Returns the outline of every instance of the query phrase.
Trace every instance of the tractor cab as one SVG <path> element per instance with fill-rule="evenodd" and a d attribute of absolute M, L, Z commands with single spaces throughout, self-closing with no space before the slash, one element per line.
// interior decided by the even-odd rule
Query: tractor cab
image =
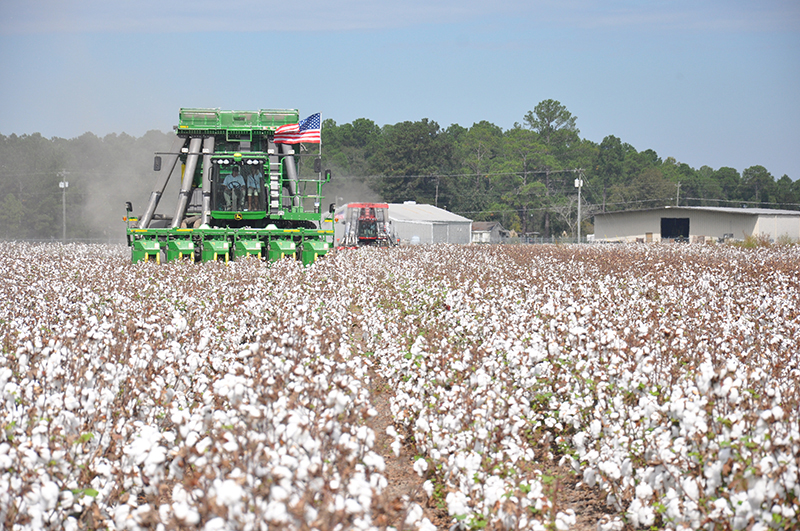
<path fill-rule="evenodd" d="M 263 160 L 255 159 L 243 159 L 239 162 L 234 162 L 233 158 L 213 158 L 212 163 L 211 175 L 212 209 L 212 217 L 214 216 L 213 212 L 265 212 L 267 203 L 265 185 Z"/>

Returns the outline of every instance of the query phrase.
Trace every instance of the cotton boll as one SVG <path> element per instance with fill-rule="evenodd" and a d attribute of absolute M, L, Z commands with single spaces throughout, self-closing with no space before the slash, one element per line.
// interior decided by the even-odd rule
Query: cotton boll
<path fill-rule="evenodd" d="M 393 452 L 396 457 L 399 457 L 401 452 L 402 447 L 402 443 L 397 439 L 392 442 L 390 446 Z"/>
<path fill-rule="evenodd" d="M 427 480 L 423 483 L 422 487 L 426 494 L 429 498 L 433 495 L 434 488 L 434 484 L 431 480 Z"/>
<path fill-rule="evenodd" d="M 201 440 L 195 445 L 195 449 L 199 454 L 203 454 L 213 443 L 212 439 L 210 437 L 206 437 Z"/>
<path fill-rule="evenodd" d="M 457 516 L 468 515 L 470 512 L 469 508 L 467 504 L 468 500 L 465 494 L 460 491 L 448 493 L 445 500 L 448 507 L 448 512 L 450 516 Z"/>
<path fill-rule="evenodd" d="M 624 523 L 618 516 L 614 517 L 607 515 L 603 515 L 598 522 L 596 527 L 597 531 L 622 531 L 624 528 Z"/>
<path fill-rule="evenodd" d="M 174 502 L 172 505 L 172 510 L 175 518 L 184 524 L 192 526 L 198 524 L 200 521 L 200 515 L 198 511 L 187 503 L 185 501 L 181 502 Z"/>
<path fill-rule="evenodd" d="M 419 458 L 414 462 L 413 469 L 420 477 L 424 477 L 425 473 L 428 469 L 428 465 L 427 461 L 423 458 Z"/>
<path fill-rule="evenodd" d="M 561 512 L 557 513 L 556 517 L 555 526 L 557 530 L 562 531 L 566 531 L 570 529 L 575 525 L 576 521 L 576 516 L 574 510 L 569 509 L 565 512 Z"/>
<path fill-rule="evenodd" d="M 423 515 L 423 511 L 422 507 L 418 504 L 414 503 L 408 510 L 404 523 L 407 525 L 412 525 L 421 520 Z"/>
<path fill-rule="evenodd" d="M 226 531 L 228 528 L 227 522 L 223 518 L 219 517 L 215 517 L 208 521 L 204 527 L 203 526 L 203 531 Z"/>

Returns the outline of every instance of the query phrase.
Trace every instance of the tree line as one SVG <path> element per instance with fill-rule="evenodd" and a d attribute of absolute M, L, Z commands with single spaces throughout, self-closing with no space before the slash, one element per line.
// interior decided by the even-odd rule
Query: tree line
<path fill-rule="evenodd" d="M 507 131 L 485 120 L 466 128 L 456 124 L 443 128 L 430 119 L 380 126 L 365 117 L 340 125 L 329 118 L 322 123 L 323 167 L 333 170 L 334 179 L 324 192 L 334 201 L 345 196 L 348 201 L 380 199 L 389 202 L 413 201 L 432 204 L 477 221 L 500 221 L 504 227 L 522 234 L 575 234 L 578 224 L 576 179 L 581 179 L 582 234 L 592 233 L 591 216 L 597 212 L 658 207 L 669 204 L 800 209 L 800 181 L 792 181 L 786 174 L 776 180 L 764 166 L 752 166 L 741 171 L 728 167 L 695 169 L 670 157 L 663 159 L 651 148 L 640 152 L 611 134 L 598 143 L 581 138 L 576 119 L 558 100 L 544 100 Z M 135 212 L 143 211 L 157 177 L 152 170 L 153 153 L 169 149 L 173 133 L 150 131 L 138 139 L 124 133 L 98 137 L 90 132 L 74 139 L 44 138 L 40 134 L 0 136 L 0 239 L 60 239 L 66 230 L 67 239 L 121 240 L 124 236 L 124 201 L 132 201 Z M 171 182 L 159 210 L 170 214 L 179 183 Z"/>
<path fill-rule="evenodd" d="M 332 120 L 324 120 L 322 132 L 324 162 L 337 173 L 366 185 L 387 202 L 414 201 L 433 204 L 474 220 L 500 221 L 505 228 L 528 234 L 535 233 L 547 237 L 565 232 L 575 234 L 577 227 L 577 201 L 576 178 L 584 181 L 581 190 L 582 234 L 592 233 L 591 216 L 598 212 L 659 207 L 664 205 L 750 207 L 800 209 L 800 181 L 793 181 L 786 175 L 776 180 L 764 166 L 752 166 L 740 172 L 730 166 L 716 169 L 706 166 L 696 169 L 671 157 L 663 159 L 652 149 L 640 151 L 611 134 L 598 143 L 580 138 L 576 118 L 557 100 L 544 100 L 507 131 L 487 121 L 478 122 L 467 128 L 456 124 L 444 129 L 431 120 L 409 121 L 381 127 L 365 117 L 340 126 Z"/>

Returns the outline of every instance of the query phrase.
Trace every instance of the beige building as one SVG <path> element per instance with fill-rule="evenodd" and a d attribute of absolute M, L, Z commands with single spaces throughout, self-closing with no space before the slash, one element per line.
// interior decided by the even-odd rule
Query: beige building
<path fill-rule="evenodd" d="M 773 240 L 783 237 L 800 240 L 800 211 L 778 210 L 758 208 L 688 207 L 668 207 L 654 209 L 600 213 L 594 215 L 594 240 L 610 242 L 654 242 L 665 240 L 700 242 L 711 240 L 733 239 L 740 240 L 750 236 L 765 236 Z"/>

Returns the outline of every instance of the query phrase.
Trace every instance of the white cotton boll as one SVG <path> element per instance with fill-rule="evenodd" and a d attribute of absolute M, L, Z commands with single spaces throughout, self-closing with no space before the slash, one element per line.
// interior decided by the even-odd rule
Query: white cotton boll
<path fill-rule="evenodd" d="M 421 519 L 423 515 L 423 511 L 422 507 L 418 504 L 414 503 L 409 509 L 406 517 L 404 523 L 407 525 L 413 525 Z"/>
<path fill-rule="evenodd" d="M 585 442 L 587 436 L 585 432 L 577 432 L 573 437 L 573 443 L 578 451 L 582 453 L 585 448 Z"/>
<path fill-rule="evenodd" d="M 290 491 L 279 485 L 273 485 L 270 489 L 270 498 L 280 502 L 284 502 L 289 499 L 290 495 Z"/>
<path fill-rule="evenodd" d="M 44 503 L 44 509 L 48 511 L 55 509 L 59 499 L 60 491 L 58 486 L 55 482 L 49 481 L 45 481 L 41 488 L 40 495 L 41 499 Z"/>
<path fill-rule="evenodd" d="M 654 492 L 652 488 L 649 484 L 645 482 L 641 482 L 636 486 L 635 493 L 636 497 L 643 500 L 648 500 L 652 496 Z"/>
<path fill-rule="evenodd" d="M 776 420 L 776 421 L 782 419 L 784 415 L 784 412 L 782 408 L 778 406 L 774 406 L 771 411 L 772 415 Z"/>
<path fill-rule="evenodd" d="M 239 448 L 238 444 L 234 441 L 233 440 L 229 440 L 222 445 L 223 450 L 224 450 L 229 453 L 236 453 Z"/>
<path fill-rule="evenodd" d="M 391 448 L 396 457 L 399 457 L 401 452 L 402 446 L 401 442 L 397 439 L 390 444 Z"/>
<path fill-rule="evenodd" d="M 119 529 L 126 529 L 131 507 L 126 504 L 121 504 L 113 509 L 113 517 L 115 525 Z"/>
<path fill-rule="evenodd" d="M 550 342 L 548 345 L 548 352 L 550 356 L 558 356 L 560 349 L 558 344 L 554 342 Z"/>
<path fill-rule="evenodd" d="M 201 333 L 202 335 L 200 341 L 197 346 L 196 351 L 201 352 L 207 348 L 209 344 L 210 340 L 209 336 Z"/>
<path fill-rule="evenodd" d="M 616 462 L 610 461 L 607 461 L 599 463 L 598 467 L 600 471 L 606 473 L 604 474 L 613 480 L 618 480 L 621 476 L 621 471 L 619 467 Z"/>
<path fill-rule="evenodd" d="M 618 517 L 612 517 L 608 515 L 604 515 L 598 522 L 596 527 L 597 531 L 622 531 L 624 528 L 624 522 Z"/>
<path fill-rule="evenodd" d="M 714 519 L 718 519 L 724 517 L 728 517 L 733 515 L 733 513 L 730 509 L 728 501 L 724 498 L 719 498 L 712 502 L 713 511 L 709 514 L 709 518 Z"/>
<path fill-rule="evenodd" d="M 344 505 L 345 512 L 350 515 L 363 513 L 364 510 L 360 503 L 353 499 L 349 498 L 345 500 Z"/>
<path fill-rule="evenodd" d="M 697 500 L 699 496 L 699 490 L 697 482 L 694 478 L 688 477 L 681 480 L 681 486 L 686 496 L 692 500 Z"/>
<path fill-rule="evenodd" d="M 366 466 L 378 471 L 379 472 L 383 472 L 385 469 L 385 462 L 383 458 L 379 455 L 371 451 L 364 456 L 363 461 Z"/>
<path fill-rule="evenodd" d="M 243 488 L 235 481 L 230 478 L 216 485 L 216 494 L 217 502 L 222 504 L 228 506 L 241 502 L 244 492 Z M 218 483 L 218 480 L 214 482 Z"/>
<path fill-rule="evenodd" d="M 389 425 L 386 429 L 386 434 L 390 436 L 391 437 L 397 437 L 398 433 L 393 425 Z"/>
<path fill-rule="evenodd" d="M 496 502 L 500 501 L 505 493 L 505 485 L 503 480 L 500 477 L 492 475 L 487 479 L 484 485 L 484 500 L 485 506 L 492 507 Z"/>
<path fill-rule="evenodd" d="M 423 458 L 418 458 L 415 462 L 413 466 L 414 471 L 421 477 L 424 477 L 425 473 L 428 469 L 428 465 L 427 461 Z"/>
<path fill-rule="evenodd" d="M 575 326 L 569 330 L 569 333 L 574 336 L 579 337 L 586 335 L 589 331 L 587 329 L 581 326 Z"/>
<path fill-rule="evenodd" d="M 427 518 L 423 518 L 423 519 L 417 522 L 416 525 L 419 531 L 437 531 L 438 528 Z"/>
<path fill-rule="evenodd" d="M 423 483 L 422 487 L 426 494 L 429 498 L 432 496 L 434 490 L 434 486 L 432 481 L 431 480 L 427 480 Z"/>
<path fill-rule="evenodd" d="M 228 526 L 226 520 L 220 517 L 215 517 L 207 522 L 203 529 L 205 531 L 228 531 Z"/>
<path fill-rule="evenodd" d="M 80 402 L 73 394 L 69 394 L 64 397 L 64 407 L 68 410 L 72 411 L 80 407 Z"/>
<path fill-rule="evenodd" d="M 198 433 L 194 431 L 189 431 L 184 437 L 184 442 L 187 447 L 191 447 L 195 445 L 199 439 Z M 187 428 L 188 430 L 188 425 Z"/>
<path fill-rule="evenodd" d="M 173 314 L 173 318 L 171 322 L 172 326 L 177 330 L 181 332 L 186 330 L 188 323 L 185 317 L 179 312 L 175 311 Z"/>
<path fill-rule="evenodd" d="M 207 436 L 198 442 L 195 446 L 196 451 L 200 454 L 202 454 L 211 446 L 213 442 L 211 438 Z"/>
<path fill-rule="evenodd" d="M 555 525 L 557 530 L 562 531 L 566 531 L 576 524 L 576 516 L 574 510 L 568 509 L 566 513 L 561 512 L 557 513 L 556 518 Z"/>
<path fill-rule="evenodd" d="M 462 491 L 448 492 L 445 500 L 448 507 L 448 514 L 451 516 L 460 516 L 469 514 L 470 511 L 467 504 L 467 497 Z"/>
<path fill-rule="evenodd" d="M 172 505 L 172 510 L 175 517 L 177 519 L 183 523 L 189 525 L 195 525 L 199 523 L 200 519 L 200 515 L 198 511 L 187 503 L 185 501 L 181 502 L 174 502 Z"/>

